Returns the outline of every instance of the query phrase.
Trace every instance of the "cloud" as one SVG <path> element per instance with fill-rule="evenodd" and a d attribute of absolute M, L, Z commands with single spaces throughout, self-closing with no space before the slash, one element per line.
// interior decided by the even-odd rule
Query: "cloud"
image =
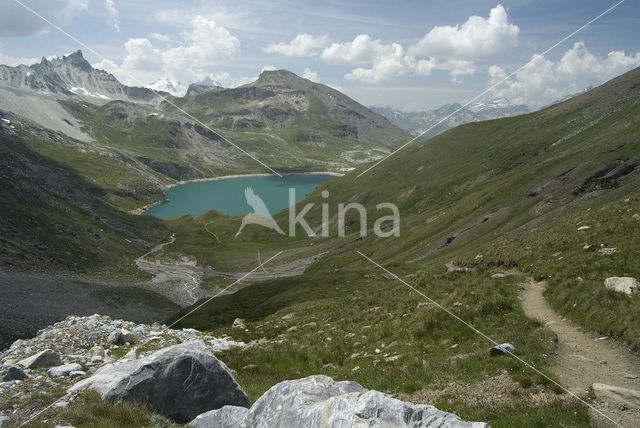
<path fill-rule="evenodd" d="M 495 97 L 505 97 L 517 104 L 527 104 L 531 106 L 542 106 L 560 99 L 567 95 L 579 92 L 590 86 L 598 85 L 631 69 L 640 66 L 640 53 L 628 55 L 623 51 L 612 51 L 605 57 L 599 57 L 588 50 L 583 42 L 577 42 L 557 62 L 553 62 L 539 55 L 534 55 L 531 62 L 515 75 L 497 86 L 492 92 Z M 507 74 L 501 67 L 494 65 L 488 69 L 490 85 L 494 84 L 505 78 Z"/>
<path fill-rule="evenodd" d="M 319 78 L 317 72 L 311 70 L 310 68 L 306 67 L 303 72 L 303 73 L 302 77 L 309 80 L 316 82 L 319 82 Z"/>
<path fill-rule="evenodd" d="M 298 35 L 288 43 L 273 43 L 264 48 L 263 51 L 267 53 L 276 53 L 288 56 L 313 56 L 318 54 L 326 47 L 329 42 L 329 38 L 325 35 L 319 36 L 315 36 L 305 33 Z"/>
<path fill-rule="evenodd" d="M 278 69 L 274 66 L 268 65 L 266 66 L 265 66 L 261 69 L 260 74 L 265 71 L 274 71 Z"/>
<path fill-rule="evenodd" d="M 107 22 L 118 32 L 120 31 L 120 26 L 119 15 L 118 11 L 115 7 L 114 0 L 105 0 L 105 7 L 108 13 L 108 18 Z"/>
<path fill-rule="evenodd" d="M 4 54 L 0 51 L 0 64 L 11 66 L 17 66 L 23 64 L 28 66 L 38 62 L 41 60 L 38 58 L 14 57 Z"/>
<path fill-rule="evenodd" d="M 192 19 L 190 28 L 183 32 L 177 46 L 168 47 L 163 50 L 155 47 L 149 38 L 133 38 L 124 43 L 126 55 L 121 65 L 109 60 L 102 61 L 94 66 L 109 71 L 125 84 L 132 85 L 141 85 L 156 81 L 160 78 L 170 75 L 174 75 L 181 81 L 192 81 L 206 76 L 206 69 L 222 63 L 240 52 L 240 41 L 225 28 L 218 25 L 213 21 L 199 15 Z M 149 37 L 166 42 L 172 39 L 167 36 L 152 32 Z"/>
<path fill-rule="evenodd" d="M 14 1 L 5 1 L 2 5 L 2 13 L 0 13 L 0 37 L 26 37 L 45 33 L 51 29 L 50 25 Z M 75 16 L 88 9 L 88 0 L 33 0 L 28 2 L 29 7 L 55 24 L 59 26 L 63 26 L 71 22 Z"/>
<path fill-rule="evenodd" d="M 227 72 L 224 71 L 216 73 L 212 73 L 207 76 L 215 85 L 227 88 L 232 88 L 253 82 L 258 78 L 256 77 L 236 77 L 232 76 Z"/>
<path fill-rule="evenodd" d="M 216 24 L 213 20 L 209 20 L 201 16 L 197 16 L 192 20 L 193 30 L 184 33 L 185 43 L 177 47 L 171 49 L 162 53 L 163 61 L 169 69 L 194 68 L 192 69 L 201 68 L 216 64 L 225 59 L 233 57 L 240 52 L 240 41 L 225 28 Z"/>
<path fill-rule="evenodd" d="M 154 39 L 164 42 L 168 42 L 172 41 L 172 37 L 171 36 L 159 33 L 153 32 L 148 35 L 148 37 Z"/>
<path fill-rule="evenodd" d="M 432 56 L 455 59 L 471 59 L 485 57 L 504 51 L 508 48 L 516 46 L 519 29 L 516 25 L 510 24 L 504 7 L 500 4 L 491 10 L 488 18 L 477 16 L 471 16 L 463 25 L 449 26 L 435 26 L 417 43 L 408 49 L 409 53 L 416 56 Z"/>
<path fill-rule="evenodd" d="M 325 61 L 334 63 L 357 64 L 362 64 L 345 75 L 345 79 L 369 83 L 377 83 L 395 78 L 408 73 L 428 76 L 435 67 L 437 62 L 434 58 L 420 59 L 406 54 L 404 48 L 398 43 L 387 44 L 366 34 L 361 34 L 355 37 L 353 41 L 344 43 L 334 43 L 322 52 L 321 57 Z"/>
<path fill-rule="evenodd" d="M 435 68 L 439 70 L 444 70 L 449 71 L 453 83 L 459 84 L 463 84 L 463 77 L 466 76 L 473 75 L 476 71 L 473 61 L 459 60 L 450 60 L 448 61 L 437 64 Z"/>
<path fill-rule="evenodd" d="M 379 40 L 374 40 L 367 34 L 361 34 L 356 36 L 352 42 L 340 43 L 333 43 L 322 52 L 321 57 L 324 61 L 335 63 L 360 64 L 372 63 L 378 58 L 388 55 L 392 55 L 397 51 L 397 47 L 402 47 L 398 44 L 385 44 Z"/>

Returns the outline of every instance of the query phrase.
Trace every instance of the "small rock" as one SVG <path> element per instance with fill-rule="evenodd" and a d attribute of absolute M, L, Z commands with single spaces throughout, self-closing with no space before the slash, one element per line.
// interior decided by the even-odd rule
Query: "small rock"
<path fill-rule="evenodd" d="M 10 417 L 8 416 L 3 416 L 5 415 L 1 416 L 0 417 L 0 427 L 7 425 L 10 421 Z"/>
<path fill-rule="evenodd" d="M 331 363 L 327 363 L 329 364 L 324 364 L 322 367 L 322 369 L 334 369 L 335 367 L 335 365 Z"/>
<path fill-rule="evenodd" d="M 296 318 L 297 317 L 295 313 L 290 313 L 286 315 L 285 314 L 282 318 L 281 316 L 281 320 L 291 320 Z"/>
<path fill-rule="evenodd" d="M 621 292 L 629 295 L 640 292 L 640 284 L 636 278 L 630 277 L 609 277 L 604 281 L 605 288 L 618 292 Z"/>
<path fill-rule="evenodd" d="M 70 372 L 82 370 L 81 364 L 76 363 L 69 363 L 71 364 L 66 364 L 55 367 L 50 368 L 47 372 L 48 376 L 53 378 L 60 377 L 65 377 L 69 376 Z"/>
<path fill-rule="evenodd" d="M 69 377 L 72 378 L 76 377 L 85 376 L 86 374 L 87 373 L 81 370 L 74 370 L 76 371 L 72 371 L 69 373 Z"/>
<path fill-rule="evenodd" d="M 419 303 L 418 303 L 417 307 L 418 309 L 428 306 L 429 303 L 427 302 L 421 302 Z"/>
<path fill-rule="evenodd" d="M 107 339 L 107 343 L 111 345 L 115 345 L 120 343 L 121 339 L 121 332 L 119 329 L 115 329 L 108 335 Z"/>
<path fill-rule="evenodd" d="M 612 255 L 617 252 L 617 248 L 600 248 L 597 253 L 600 255 Z"/>
<path fill-rule="evenodd" d="M 507 276 L 506 274 L 502 273 L 495 273 L 491 275 L 491 278 L 496 279 L 503 278 Z"/>
<path fill-rule="evenodd" d="M 24 370 L 17 366 L 11 366 L 3 378 L 3 382 L 4 381 L 23 380 L 27 378 L 28 378 L 28 376 Z"/>
<path fill-rule="evenodd" d="M 397 275 L 385 272 L 381 275 L 386 279 L 391 280 L 397 280 L 399 279 Z"/>
<path fill-rule="evenodd" d="M 132 348 L 123 358 L 123 360 L 128 361 L 132 361 L 138 359 L 138 352 L 136 348 Z"/>
<path fill-rule="evenodd" d="M 398 342 L 396 341 L 391 342 L 389 345 L 388 345 L 383 348 L 385 350 L 387 350 L 393 347 L 398 345 Z"/>
<path fill-rule="evenodd" d="M 57 401 L 51 406 L 54 408 L 63 408 L 68 407 L 69 403 L 70 402 L 64 401 Z"/>
<path fill-rule="evenodd" d="M 3 388 L 9 388 L 19 383 L 19 381 L 17 380 L 13 380 L 11 381 L 3 382 L 0 386 Z"/>
<path fill-rule="evenodd" d="M 104 359 L 105 355 L 105 351 L 103 347 L 101 346 L 95 346 L 89 350 L 88 355 L 90 357 L 90 361 L 93 363 L 102 362 Z"/>
<path fill-rule="evenodd" d="M 243 370 L 253 370 L 257 368 L 258 366 L 255 364 L 250 364 L 245 366 L 244 365 Z"/>
<path fill-rule="evenodd" d="M 237 318 L 233 321 L 232 328 L 237 328 L 244 329 L 246 328 L 246 324 L 245 320 L 240 318 Z"/>
<path fill-rule="evenodd" d="M 18 364 L 26 368 L 32 369 L 36 368 L 45 367 L 58 366 L 62 363 L 60 354 L 49 349 L 47 349 L 29 357 L 21 360 Z"/>
<path fill-rule="evenodd" d="M 588 230 L 592 227 L 588 226 L 580 226 L 580 227 L 576 229 L 579 231 Z"/>
<path fill-rule="evenodd" d="M 509 352 L 513 353 L 516 349 L 515 346 L 509 343 L 505 343 L 492 347 L 489 351 L 490 355 L 494 356 L 495 355 L 503 355 Z"/>
<path fill-rule="evenodd" d="M 137 337 L 139 338 L 143 338 L 145 335 L 145 330 L 143 326 L 138 326 L 132 330 L 132 334 Z"/>
<path fill-rule="evenodd" d="M 98 331 L 91 331 L 87 333 L 87 337 L 88 341 L 93 342 L 95 342 L 99 340 L 100 336 L 102 336 L 102 332 Z"/>
<path fill-rule="evenodd" d="M 638 379 L 640 376 L 639 376 L 636 374 L 626 374 L 625 373 L 624 378 L 631 379 Z"/>

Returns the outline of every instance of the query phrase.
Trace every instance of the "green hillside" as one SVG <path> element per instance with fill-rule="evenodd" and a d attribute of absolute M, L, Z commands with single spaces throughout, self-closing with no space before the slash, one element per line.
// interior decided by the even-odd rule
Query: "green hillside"
<path fill-rule="evenodd" d="M 316 203 L 305 218 L 313 228 L 322 224 L 321 202 L 332 207 L 331 238 L 307 238 L 299 228 L 296 238 L 283 237 L 253 225 L 236 239 L 232 238 L 241 221 L 211 212 L 196 219 L 185 217 L 167 222 L 177 236 L 176 243 L 165 250 L 171 254 L 191 254 L 202 264 L 246 271 L 257 265 L 256 251 L 260 251 L 263 260 L 283 249 L 283 261 L 303 254 L 329 252 L 301 276 L 236 287 L 240 291 L 213 300 L 178 324 L 234 335 L 248 341 L 266 338 L 272 343 L 234 354 L 229 362 L 249 391 L 256 395 L 278 380 L 319 372 L 356 380 L 372 388 L 410 394 L 419 388 L 436 388 L 451 381 L 486 382 L 504 370 L 524 388 L 512 390 L 524 415 L 542 425 L 561 426 L 565 413 L 554 410 L 554 420 L 543 419 L 544 409 L 527 401 L 549 382 L 510 359 L 491 359 L 486 352 L 490 343 L 433 306 L 417 307 L 425 299 L 397 281 L 386 280 L 382 271 L 355 252 L 361 251 L 496 340 L 515 343 L 519 356 L 543 369 L 554 365 L 546 356 L 553 347 L 548 331 L 522 314 L 516 292 L 524 277 L 493 278 L 494 270 L 514 267 L 551 283 L 547 295 L 556 309 L 592 330 L 624 338 L 635 347 L 639 346 L 637 296 L 630 298 L 604 290 L 603 281 L 607 276 L 639 275 L 640 257 L 637 247 L 640 184 L 637 167 L 640 157 L 640 69 L 636 69 L 590 92 L 544 110 L 522 116 L 464 125 L 401 151 L 362 176 L 365 166 L 343 177 L 324 183 L 296 208 L 298 213 L 306 203 Z M 400 237 L 380 238 L 371 234 L 377 203 L 392 202 L 398 205 L 402 217 Z M 364 240 L 360 235 L 360 222 L 355 210 L 347 218 L 346 236 L 339 239 L 334 215 L 337 203 L 362 202 L 370 215 Z M 502 422 L 507 403 L 477 408 L 455 400 L 445 402 L 456 411 L 503 426 Z M 470 272 L 447 272 L 443 265 L 451 259 L 478 269 Z M 248 332 L 228 328 L 235 317 L 248 319 Z M 613 256 L 600 256 L 597 251 L 602 245 L 619 249 Z M 205 225 L 222 239 L 220 244 L 201 229 Z M 287 225 L 287 211 L 274 216 L 280 225 Z M 293 320 L 282 321 L 282 315 L 297 313 Z M 249 371 L 241 369 L 250 363 L 260 368 Z M 580 426 L 575 414 L 567 420 Z M 590 230 L 576 231 L 579 226 L 590 225 Z M 384 351 L 392 341 L 397 350 Z M 330 191 L 329 199 L 321 196 L 322 190 Z M 197 251 L 206 244 L 208 252 Z"/>

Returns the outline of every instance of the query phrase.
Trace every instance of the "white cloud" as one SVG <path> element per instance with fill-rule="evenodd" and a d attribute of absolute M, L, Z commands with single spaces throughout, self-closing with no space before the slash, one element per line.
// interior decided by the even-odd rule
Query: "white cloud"
<path fill-rule="evenodd" d="M 115 6 L 114 0 L 105 0 L 105 7 L 108 14 L 108 18 L 107 22 L 118 32 L 120 31 L 120 26 L 119 15 L 118 11 Z"/>
<path fill-rule="evenodd" d="M 498 53 L 508 48 L 516 46 L 519 28 L 509 22 L 507 14 L 503 6 L 499 4 L 491 10 L 488 18 L 477 16 L 471 16 L 463 25 L 449 26 L 435 26 L 416 44 L 409 48 L 409 54 L 417 56 L 434 56 L 455 59 L 470 59 L 484 57 Z"/>
<path fill-rule="evenodd" d="M 1 53 L 0 52 L 0 64 L 11 66 L 17 66 L 22 64 L 28 66 L 40 62 L 39 58 L 14 57 Z"/>
<path fill-rule="evenodd" d="M 164 42 L 168 42 L 172 41 L 172 37 L 161 33 L 153 32 L 148 35 L 148 37 L 154 39 Z"/>
<path fill-rule="evenodd" d="M 209 20 L 201 16 L 197 16 L 192 20 L 193 30 L 184 33 L 185 43 L 182 45 L 171 49 L 162 53 L 163 61 L 168 68 L 177 70 L 185 68 L 189 68 L 196 69 L 214 65 L 225 59 L 232 57 L 240 52 L 240 41 L 225 28 L 216 24 L 213 20 Z"/>
<path fill-rule="evenodd" d="M 273 43 L 264 48 L 263 51 L 267 53 L 275 53 L 282 54 L 286 56 L 313 56 L 318 54 L 326 47 L 329 42 L 329 37 L 325 35 L 319 36 L 315 36 L 305 33 L 298 35 L 288 43 Z"/>
<path fill-rule="evenodd" d="M 309 80 L 316 82 L 319 82 L 319 78 L 317 72 L 311 70 L 310 68 L 306 67 L 304 70 L 302 77 Z"/>
<path fill-rule="evenodd" d="M 557 62 L 553 62 L 539 55 L 534 55 L 531 62 L 522 70 L 496 87 L 492 92 L 495 97 L 505 97 L 517 104 L 527 104 L 531 106 L 539 106 L 547 104 L 562 98 L 567 95 L 581 91 L 587 87 L 598 85 L 631 69 L 640 66 L 640 53 L 628 55 L 623 51 L 612 51 L 605 57 L 599 57 L 590 52 L 582 42 L 577 42 Z M 506 77 L 505 71 L 500 66 L 492 66 L 489 70 L 490 85 L 494 84 Z"/>
<path fill-rule="evenodd" d="M 321 57 L 324 61 L 336 63 L 361 64 L 373 63 L 377 58 L 388 55 L 393 55 L 397 50 L 398 44 L 385 44 L 379 40 L 374 40 L 367 34 L 360 34 L 354 38 L 353 42 L 339 43 L 333 43 L 322 52 Z"/>
<path fill-rule="evenodd" d="M 439 70 L 444 70 L 449 71 L 453 83 L 459 84 L 463 83 L 463 77 L 466 76 L 473 75 L 476 71 L 475 67 L 473 62 L 464 60 L 451 60 L 437 64 L 436 68 Z"/>
<path fill-rule="evenodd" d="M 26 37 L 38 34 L 43 34 L 50 30 L 50 25 L 14 1 L 5 1 L 2 5 L 2 10 L 0 14 L 0 37 Z M 88 0 L 33 0 L 28 2 L 28 6 L 39 13 L 58 26 L 63 26 L 71 22 L 75 16 L 88 9 Z"/>
<path fill-rule="evenodd" d="M 381 40 L 373 39 L 368 34 L 362 34 L 355 37 L 353 41 L 344 43 L 334 43 L 323 51 L 321 57 L 324 61 L 336 63 L 357 64 L 362 64 L 345 75 L 345 79 L 370 83 L 377 83 L 395 78 L 408 73 L 423 75 L 429 75 L 436 66 L 437 61 L 433 58 L 421 59 L 406 54 L 404 48 L 398 43 L 385 44 Z"/>
<path fill-rule="evenodd" d="M 122 68 L 132 72 L 136 70 L 150 71 L 157 70 L 162 68 L 162 53 L 158 50 L 153 48 L 152 44 L 147 38 L 136 38 L 134 39 L 129 39 L 125 44 L 125 48 L 127 55 L 123 61 Z"/>
<path fill-rule="evenodd" d="M 94 65 L 112 73 L 125 84 L 132 85 L 144 85 L 170 75 L 174 75 L 180 80 L 186 82 L 200 79 L 207 74 L 206 69 L 222 63 L 240 52 L 240 41 L 225 28 L 212 21 L 201 16 L 197 16 L 191 20 L 191 28 L 182 33 L 182 37 L 177 46 L 168 47 L 164 50 L 156 48 L 148 38 L 131 38 L 124 44 L 126 55 L 121 66 L 108 59 Z M 152 32 L 149 37 L 165 42 L 172 39 L 167 36 Z"/>
<path fill-rule="evenodd" d="M 265 66 L 261 69 L 260 74 L 265 71 L 274 71 L 278 69 L 274 66 L 268 65 L 266 66 Z"/>

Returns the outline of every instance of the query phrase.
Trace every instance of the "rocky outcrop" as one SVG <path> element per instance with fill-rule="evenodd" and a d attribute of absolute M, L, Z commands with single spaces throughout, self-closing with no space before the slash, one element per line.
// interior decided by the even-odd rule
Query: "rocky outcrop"
<path fill-rule="evenodd" d="M 201 414 L 188 424 L 196 428 L 223 427 L 238 427 L 245 418 L 248 412 L 248 409 L 244 407 L 234 406 L 224 406 L 224 407 Z"/>
<path fill-rule="evenodd" d="M 606 279 L 604 284 L 606 289 L 612 290 L 617 292 L 621 292 L 629 295 L 639 293 L 640 291 L 640 283 L 636 278 L 630 277 L 610 277 Z"/>
<path fill-rule="evenodd" d="M 168 417 L 180 423 L 186 423 L 205 411 L 221 408 L 226 405 L 249 407 L 251 402 L 234 379 L 230 370 L 207 350 L 202 341 L 192 341 L 168 347 L 143 358 L 129 362 L 105 366 L 97 371 L 94 375 L 79 382 L 69 389 L 69 392 L 91 389 L 96 390 L 104 400 L 111 402 L 128 401 L 142 401 L 147 403 L 151 410 Z"/>
<path fill-rule="evenodd" d="M 416 428 L 427 427 L 452 428 L 488 428 L 487 424 L 479 422 L 465 422 L 455 415 L 428 405 L 416 405 L 398 400 L 377 391 L 371 391 L 354 382 L 337 382 L 326 376 L 319 375 L 296 380 L 281 382 L 273 387 L 257 400 L 242 419 L 238 422 L 238 417 L 244 413 L 242 409 L 227 408 L 205 414 L 191 422 L 199 428 L 227 427 L 231 428 L 270 427 L 304 427 L 308 428 L 335 427 L 408 427 Z"/>

